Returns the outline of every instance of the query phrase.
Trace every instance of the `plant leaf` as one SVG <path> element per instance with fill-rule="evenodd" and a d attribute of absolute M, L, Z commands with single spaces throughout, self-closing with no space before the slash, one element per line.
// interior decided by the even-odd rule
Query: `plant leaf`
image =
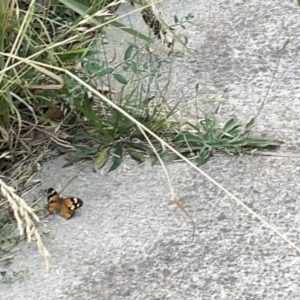
<path fill-rule="evenodd" d="M 136 74 L 140 73 L 139 72 L 139 68 L 138 70 L 137 63 L 133 61 L 132 61 L 130 66 L 132 71 Z"/>
<path fill-rule="evenodd" d="M 245 132 L 247 132 L 253 127 L 255 120 L 253 117 L 245 126 Z"/>
<path fill-rule="evenodd" d="M 283 144 L 283 142 L 278 140 L 270 140 L 252 139 L 248 139 L 244 140 L 244 147 L 261 148 L 273 146 L 274 147 L 275 145 L 275 147 L 279 146 Z"/>
<path fill-rule="evenodd" d="M 125 52 L 124 57 L 125 62 L 127 60 L 131 57 L 133 49 L 134 49 L 134 47 L 131 43 L 131 45 L 129 45 Z"/>
<path fill-rule="evenodd" d="M 113 69 L 114 68 L 109 67 L 107 68 L 106 68 L 102 70 L 98 73 L 98 76 L 101 76 L 99 77 L 112 73 Z"/>
<path fill-rule="evenodd" d="M 120 74 L 113 74 L 114 78 L 119 82 L 123 84 L 127 84 L 128 83 L 127 79 Z"/>
<path fill-rule="evenodd" d="M 108 172 L 110 172 L 114 170 L 119 167 L 122 162 L 122 149 L 121 145 L 116 145 L 114 154 L 113 159 L 113 163 L 111 167 Z"/>
<path fill-rule="evenodd" d="M 211 155 L 211 150 L 209 149 L 205 149 L 207 150 L 201 151 L 202 152 L 198 154 L 198 158 L 196 159 L 197 165 L 198 166 L 204 163 Z"/>
<path fill-rule="evenodd" d="M 65 163 L 62 167 L 63 168 L 73 165 L 73 164 L 82 160 L 93 154 L 94 154 L 98 151 L 99 145 L 96 145 L 91 147 L 85 146 L 76 146 L 76 147 L 78 151 L 75 155 L 75 156 Z"/>
<path fill-rule="evenodd" d="M 105 147 L 100 150 L 94 162 L 93 169 L 94 173 L 95 172 L 104 165 L 108 158 L 109 154 L 110 147 Z"/>
<path fill-rule="evenodd" d="M 162 160 L 163 161 L 167 161 L 170 155 L 170 154 L 169 150 L 166 150 L 158 154 L 159 156 Z M 160 163 L 160 162 L 157 156 L 155 154 L 155 158 L 152 160 L 151 164 L 152 166 L 157 164 Z"/>
<path fill-rule="evenodd" d="M 146 158 L 146 154 L 139 151 L 135 151 L 137 150 L 130 148 L 126 150 L 128 151 L 128 152 L 131 157 L 137 161 L 141 163 L 142 162 L 144 162 Z"/>
<path fill-rule="evenodd" d="M 226 132 L 224 133 L 229 133 L 238 126 L 239 126 L 239 122 L 235 116 L 233 117 L 227 121 L 225 125 L 223 126 L 222 131 Z"/>

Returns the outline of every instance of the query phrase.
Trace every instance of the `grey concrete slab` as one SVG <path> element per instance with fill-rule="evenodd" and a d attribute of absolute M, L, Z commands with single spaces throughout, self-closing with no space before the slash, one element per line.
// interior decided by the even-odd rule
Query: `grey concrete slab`
<path fill-rule="evenodd" d="M 187 210 L 197 222 L 195 238 L 191 241 L 191 223 L 171 200 L 163 171 L 159 166 L 139 165 L 127 159 L 118 170 L 110 173 L 103 172 L 91 173 L 92 166 L 89 162 L 70 170 L 60 168 L 63 163 L 63 157 L 53 161 L 45 163 L 38 177 L 44 180 L 44 187 L 53 186 L 59 190 L 75 171 L 79 174 L 64 192 L 82 198 L 84 205 L 72 220 L 65 220 L 57 215 L 47 218 L 47 228 L 51 234 L 43 240 L 51 254 L 51 270 L 48 278 L 44 278 L 43 261 L 32 244 L 23 245 L 19 248 L 9 270 L 29 269 L 28 275 L 9 284 L 1 284 L 0 299 L 300 299 L 299 278 L 299 254 L 201 175 L 183 163 L 172 163 L 167 166 L 176 192 Z M 256 135 L 277 137 L 287 142 L 281 149 L 299 151 L 299 65 L 298 60 L 300 11 L 294 1 L 220 1 L 216 4 L 211 1 L 179 1 L 173 0 L 162 3 L 162 9 L 167 17 L 171 18 L 173 14 L 183 16 L 192 11 L 196 17 L 193 25 L 187 27 L 190 45 L 196 52 L 196 57 L 187 56 L 179 60 L 174 66 L 174 92 L 187 92 L 187 99 L 194 99 L 194 84 L 200 83 L 203 96 L 221 95 L 228 88 L 220 114 L 224 117 L 234 114 L 246 121 L 255 114 L 267 90 L 281 52 L 282 45 L 288 37 L 292 41 L 282 53 L 278 70 L 264 107 L 257 121 L 255 131 Z M 296 159 L 259 156 L 234 156 L 224 155 L 211 159 L 201 168 L 298 245 L 300 224 L 298 195 L 300 191 L 298 180 L 300 161 Z M 189 113 L 192 117 L 195 111 L 191 108 Z"/>

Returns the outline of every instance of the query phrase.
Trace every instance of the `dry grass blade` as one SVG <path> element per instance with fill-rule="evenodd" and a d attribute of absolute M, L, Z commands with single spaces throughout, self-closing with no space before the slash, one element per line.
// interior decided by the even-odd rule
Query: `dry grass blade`
<path fill-rule="evenodd" d="M 0 261 L 3 261 L 8 260 L 14 257 L 14 255 L 8 255 L 8 256 L 1 258 L 0 257 Z"/>
<path fill-rule="evenodd" d="M 31 1 L 25 16 L 21 25 L 18 31 L 18 34 L 11 49 L 11 54 L 16 53 L 21 46 L 21 42 L 20 41 L 25 29 L 28 25 L 28 21 L 30 20 L 30 15 L 32 14 L 36 0 L 33 0 Z M 9 66 L 10 62 L 10 58 L 8 58 L 6 62 L 5 67 Z M 0 81 L 1 83 L 1 79 L 0 77 Z M 11 12 L 13 11 L 12 9 Z"/>
<path fill-rule="evenodd" d="M 267 151 L 261 151 L 257 150 L 252 152 L 251 153 L 251 154 L 256 155 L 268 156 L 281 157 L 296 158 L 300 158 L 300 154 L 296 153 L 289 152 L 281 153 L 283 152 Z"/>
<path fill-rule="evenodd" d="M 196 228 L 196 224 L 192 217 L 190 215 L 185 209 L 183 205 L 181 203 L 179 199 L 174 190 L 173 186 L 171 182 L 170 177 L 164 163 L 163 162 L 161 158 L 157 152 L 154 146 L 150 140 L 147 135 L 141 127 L 137 124 L 138 127 L 150 145 L 159 161 L 165 173 L 170 191 L 172 199 L 175 203 L 185 214 L 191 221 L 193 226 L 192 238 L 192 242 L 193 241 L 195 233 Z"/>
<path fill-rule="evenodd" d="M 173 200 L 175 203 L 185 214 L 191 221 L 193 226 L 192 239 L 193 242 L 195 234 L 196 228 L 196 224 L 195 222 L 190 215 L 186 210 L 180 201 L 180 200 L 177 196 L 176 194 L 174 198 L 173 199 Z"/>
<path fill-rule="evenodd" d="M 5 152 L 0 155 L 0 159 L 7 158 L 11 158 L 11 156 L 7 150 L 6 152 Z"/>
<path fill-rule="evenodd" d="M 1 192 L 3 196 L 7 199 L 13 211 L 17 224 L 19 230 L 19 234 L 22 236 L 24 233 L 24 227 L 27 237 L 29 243 L 34 235 L 37 242 L 37 246 L 40 252 L 44 259 L 46 267 L 46 272 L 50 271 L 49 270 L 49 262 L 48 258 L 50 255 L 48 251 L 45 247 L 43 243 L 40 235 L 37 230 L 33 221 L 33 219 L 38 222 L 40 221 L 38 217 L 35 213 L 31 207 L 29 207 L 25 201 L 15 193 L 13 188 L 8 186 L 0 179 Z"/>
<path fill-rule="evenodd" d="M 60 83 L 61 84 L 54 84 L 56 85 L 51 84 L 47 85 L 28 85 L 27 87 L 30 89 L 51 89 L 49 90 L 57 89 L 61 89 L 64 85 L 64 83 L 62 77 L 55 74 L 46 69 L 36 65 L 32 63 L 29 63 L 31 66 L 41 73 L 42 73 L 54 79 Z"/>

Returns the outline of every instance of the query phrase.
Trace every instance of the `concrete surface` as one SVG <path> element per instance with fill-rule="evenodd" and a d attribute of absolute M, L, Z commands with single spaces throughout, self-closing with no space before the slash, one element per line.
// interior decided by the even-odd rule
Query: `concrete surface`
<path fill-rule="evenodd" d="M 43 240 L 51 254 L 51 270 L 48 278 L 44 278 L 44 263 L 32 243 L 21 246 L 8 270 L 29 270 L 27 275 L 9 284 L 1 284 L 0 299 L 225 299 L 300 299 L 300 255 L 277 236 L 250 215 L 216 187 L 183 163 L 174 163 L 167 166 L 177 193 L 185 207 L 197 223 L 195 239 L 191 241 L 191 224 L 184 214 L 171 201 L 164 174 L 159 166 L 152 167 L 148 164 L 140 166 L 128 159 L 116 172 L 93 173 L 91 163 L 87 162 L 71 170 L 61 169 L 63 157 L 45 164 L 38 176 L 44 180 L 44 188 L 51 186 L 60 189 L 72 174 L 83 168 L 78 176 L 64 192 L 82 198 L 84 205 L 73 219 L 67 221 L 57 216 L 48 217 L 47 229 L 52 232 Z M 174 92 L 187 92 L 187 99 L 193 99 L 195 83 L 200 83 L 200 92 L 205 96 L 222 95 L 226 100 L 221 109 L 221 116 L 236 115 L 246 121 L 256 113 L 267 91 L 285 40 L 290 37 L 290 44 L 282 53 L 278 70 L 262 111 L 256 123 L 255 133 L 260 136 L 279 138 L 285 141 L 282 151 L 299 151 L 299 87 L 299 35 L 300 11 L 295 1 L 218 1 L 218 5 L 210 1 L 202 1 L 200 5 L 193 1 L 172 0 L 163 2 L 161 6 L 167 18 L 176 13 L 180 17 L 192 12 L 195 16 L 194 24 L 187 27 L 190 47 L 195 50 L 196 57 L 187 56 L 179 60 L 174 67 Z M 287 158 L 258 156 L 227 156 L 213 157 L 202 169 L 272 224 L 298 246 L 300 234 L 299 198 L 300 187 L 298 183 L 300 160 Z"/>

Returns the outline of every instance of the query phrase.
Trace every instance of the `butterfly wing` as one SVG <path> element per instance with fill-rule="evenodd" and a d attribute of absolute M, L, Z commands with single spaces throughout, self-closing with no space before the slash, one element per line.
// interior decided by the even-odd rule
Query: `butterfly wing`
<path fill-rule="evenodd" d="M 74 197 L 70 198 L 68 198 L 62 199 L 60 214 L 63 217 L 67 219 L 71 218 L 74 214 L 76 209 L 80 208 L 83 204 L 83 202 L 81 199 Z"/>
<path fill-rule="evenodd" d="M 57 193 L 55 189 L 51 188 L 49 188 L 48 191 L 48 201 L 47 208 L 50 214 L 51 214 L 59 208 L 60 204 L 60 197 L 58 193 Z"/>

